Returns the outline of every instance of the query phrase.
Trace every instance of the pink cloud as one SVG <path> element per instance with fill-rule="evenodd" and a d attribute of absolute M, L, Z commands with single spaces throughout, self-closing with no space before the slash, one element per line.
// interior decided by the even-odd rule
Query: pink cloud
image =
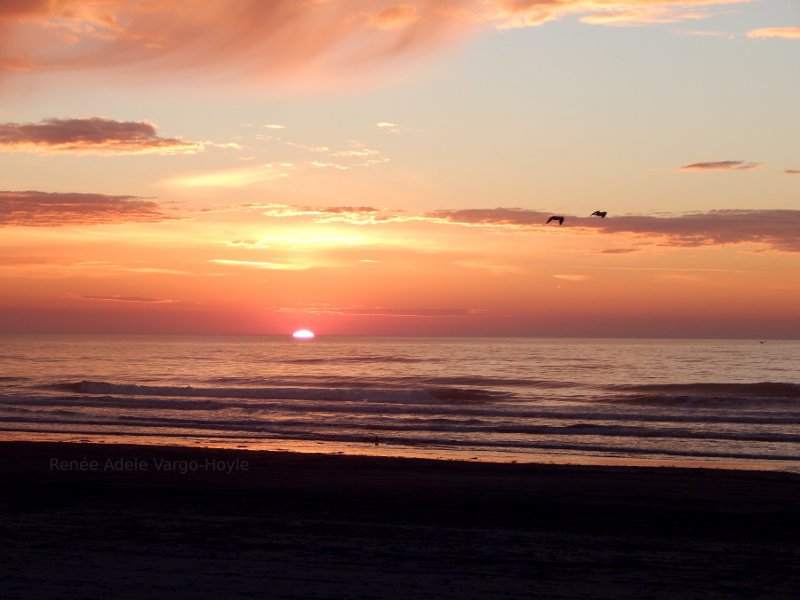
<path fill-rule="evenodd" d="M 106 154 L 133 154 L 156 153 L 162 154 L 191 153 L 202 150 L 204 144 L 195 142 L 188 142 L 175 138 L 165 138 L 158 136 L 155 126 L 146 122 L 120 121 L 104 118 L 95 117 L 79 119 L 47 119 L 38 123 L 0 123 L 0 150 L 13 151 L 37 151 L 67 153 Z"/>
<path fill-rule="evenodd" d="M 41 14 L 49 9 L 51 2 L 48 0 L 4 0 L 0 5 L 0 20 L 4 19 L 24 17 L 30 15 Z"/>
<path fill-rule="evenodd" d="M 668 243 L 678 246 L 694 246 L 753 243 L 760 244 L 782 251 L 800 252 L 800 210 L 757 210 L 718 210 L 701 213 L 667 216 L 610 215 L 604 219 L 566 215 L 563 228 L 575 227 L 595 230 L 607 234 L 625 233 L 666 239 Z M 522 227 L 542 226 L 549 213 L 524 209 L 496 208 L 430 212 L 429 217 L 455 224 Z M 612 250 L 613 253 L 627 250 Z"/>
<path fill-rule="evenodd" d="M 285 74 L 287 70 L 313 65 L 342 66 L 396 56 L 435 46 L 468 27 L 468 23 L 455 15 L 471 2 L 467 0 L 424 0 L 395 4 L 380 0 L 350 0 L 343 2 L 308 0 L 239 0 L 233 4 L 227 0 L 163 0 L 156 2 L 141 0 L 55 0 L 48 2 L 20 3 L 19 10 L 6 9 L 5 34 L 0 42 L 0 61 L 16 56 L 30 59 L 44 68 L 114 66 L 129 64 L 147 64 L 149 68 L 176 69 L 230 65 L 235 60 L 237 68 L 258 76 Z"/>
<path fill-rule="evenodd" d="M 270 204 L 268 205 L 255 205 L 250 208 L 262 210 L 263 216 L 283 218 L 310 217 L 316 222 L 344 222 L 354 224 L 368 224 L 395 220 L 392 215 L 385 214 L 378 208 L 367 206 L 341 206 L 325 207 L 280 205 Z M 249 209 L 245 204 L 244 208 Z"/>
<path fill-rule="evenodd" d="M 544 212 L 518 208 L 505 208 L 500 207 L 489 209 L 473 209 L 441 210 L 428 213 L 424 216 L 431 220 L 470 225 L 490 225 L 494 226 L 501 225 L 526 226 L 541 225 L 553 214 Z"/>
<path fill-rule="evenodd" d="M 336 306 L 325 304 L 317 304 L 291 307 L 275 307 L 271 309 L 276 312 L 296 314 L 296 313 L 320 315 L 332 315 L 370 317 L 428 318 L 448 318 L 459 317 L 463 318 L 482 317 L 488 315 L 489 311 L 485 309 L 469 308 L 408 308 L 361 306 Z"/>
<path fill-rule="evenodd" d="M 786 169 L 785 171 L 784 169 L 784 174 L 795 175 L 800 174 L 800 169 Z"/>
<path fill-rule="evenodd" d="M 495 0 L 489 4 L 495 8 L 493 18 L 502 28 L 536 26 L 572 14 L 582 15 L 581 22 L 596 25 L 639 25 L 669 23 L 706 18 L 711 15 L 706 11 L 716 6 L 745 3 L 751 0 Z"/>
<path fill-rule="evenodd" d="M 800 27 L 774 27 L 772 28 L 763 28 L 752 30 L 747 33 L 747 38 L 773 38 L 796 39 L 800 39 Z"/>
<path fill-rule="evenodd" d="M 0 191 L 0 226 L 35 227 L 55 227 L 71 225 L 86 225 L 131 222 L 155 222 L 172 218 L 164 213 L 156 202 L 131 196 L 114 196 L 98 194 L 64 193 L 52 193 L 32 191 L 14 192 L 10 191 Z"/>
<path fill-rule="evenodd" d="M 119 302 L 142 303 L 147 303 L 151 304 L 158 303 L 171 303 L 178 302 L 175 300 L 161 299 L 146 297 L 124 296 L 117 295 L 109 296 L 87 295 L 79 296 L 80 299 L 85 300 L 115 301 Z"/>
<path fill-rule="evenodd" d="M 406 27 L 420 18 L 416 6 L 412 4 L 391 6 L 384 9 L 374 16 L 372 21 L 375 26 L 384 29 L 391 29 L 399 27 Z"/>
<path fill-rule="evenodd" d="M 670 23 L 709 16 L 712 8 L 744 3 L 750 0 L 411 0 L 395 3 L 388 0 L 351 0 L 339 2 L 312 0 L 211 0 L 6 0 L 0 9 L 0 68 L 61 69 L 145 64 L 148 76 L 161 70 L 234 66 L 239 74 L 257 78 L 313 72 L 320 76 L 334 69 L 338 70 L 432 50 L 460 37 L 493 26 L 501 28 L 535 26 L 570 15 L 581 15 L 583 22 L 604 25 Z"/>
<path fill-rule="evenodd" d="M 727 170 L 751 170 L 760 167 L 761 163 L 746 162 L 739 160 L 728 160 L 724 161 L 715 161 L 694 163 L 683 166 L 678 169 L 680 171 L 692 171 L 697 172 Z"/>
<path fill-rule="evenodd" d="M 619 216 L 611 214 L 606 218 L 566 215 L 563 226 L 554 228 L 555 231 L 572 229 L 594 230 L 606 234 L 636 234 L 644 237 L 661 238 L 676 246 L 700 246 L 705 245 L 754 243 L 785 251 L 800 252 L 800 211 L 788 210 L 722 210 L 670 216 L 630 215 Z M 324 207 L 273 205 L 240 205 L 244 210 L 260 210 L 264 216 L 276 218 L 308 217 L 317 222 L 340 222 L 355 225 L 381 225 L 393 223 L 423 222 L 474 227 L 482 227 L 514 230 L 547 227 L 546 220 L 554 213 L 530 209 L 499 207 L 495 208 L 442 210 L 414 214 L 383 210 L 373 207 Z M 607 249 L 606 253 L 625 253 L 635 251 L 629 248 Z"/>
<path fill-rule="evenodd" d="M 631 10 L 615 10 L 586 16 L 582 18 L 581 22 L 594 25 L 624 26 L 652 24 L 673 23 L 706 18 L 706 14 L 695 12 L 687 12 L 668 7 L 649 7 L 645 6 Z"/>
<path fill-rule="evenodd" d="M 800 211 L 790 210 L 755 210 L 717 210 L 707 212 L 664 217 L 646 216 L 625 216 L 604 219 L 602 223 L 595 223 L 596 228 L 605 233 L 618 233 L 622 232 L 647 235 L 665 236 L 671 244 L 682 246 L 700 246 L 704 245 L 752 243 L 765 245 L 783 251 L 800 252 L 800 238 L 797 234 L 800 229 Z"/>

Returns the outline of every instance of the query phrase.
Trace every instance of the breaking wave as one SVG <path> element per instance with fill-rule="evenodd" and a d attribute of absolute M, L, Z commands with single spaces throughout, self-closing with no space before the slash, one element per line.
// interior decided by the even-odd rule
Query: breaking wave
<path fill-rule="evenodd" d="M 800 384 L 779 382 L 762 382 L 758 383 L 704 383 L 670 384 L 622 385 L 610 386 L 606 389 L 623 391 L 640 392 L 648 392 L 668 394 L 703 395 L 713 395 L 719 397 L 756 397 L 789 398 L 800 399 Z"/>
<path fill-rule="evenodd" d="M 737 408 L 760 408 L 768 406 L 800 406 L 800 385 L 792 383 L 763 382 L 761 383 L 704 383 L 682 384 L 628 385 L 609 386 L 607 389 L 618 392 L 627 392 L 627 394 L 608 397 L 607 402 L 657 407 Z"/>
<path fill-rule="evenodd" d="M 363 401 L 385 403 L 416 403 L 429 404 L 433 402 L 480 402 L 501 399 L 510 395 L 502 392 L 471 388 L 398 389 L 348 388 L 263 387 L 257 388 L 235 387 L 226 388 L 182 386 L 158 386 L 88 381 L 55 385 L 59 389 L 85 394 L 103 394 L 121 396 L 150 396 L 196 398 L 238 398 L 270 400 L 277 399 Z"/>

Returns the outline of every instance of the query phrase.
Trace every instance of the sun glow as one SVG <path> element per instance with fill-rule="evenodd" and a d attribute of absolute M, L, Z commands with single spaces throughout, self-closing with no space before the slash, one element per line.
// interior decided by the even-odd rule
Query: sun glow
<path fill-rule="evenodd" d="M 301 329 L 296 331 L 292 334 L 294 339 L 303 340 L 308 340 L 312 339 L 316 336 L 312 331 L 305 329 Z"/>

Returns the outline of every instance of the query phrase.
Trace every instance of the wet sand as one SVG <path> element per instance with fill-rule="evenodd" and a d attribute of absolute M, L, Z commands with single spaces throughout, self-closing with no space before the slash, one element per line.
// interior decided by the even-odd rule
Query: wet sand
<path fill-rule="evenodd" d="M 659 468 L 502 464 L 191 448 L 54 443 L 0 442 L 0 572 L 3 598 L 572 598 L 796 598 L 800 589 L 800 476 L 773 472 Z"/>

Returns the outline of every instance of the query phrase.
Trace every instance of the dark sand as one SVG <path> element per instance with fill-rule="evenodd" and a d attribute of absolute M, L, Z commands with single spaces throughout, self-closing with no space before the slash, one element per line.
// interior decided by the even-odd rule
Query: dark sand
<path fill-rule="evenodd" d="M 1 442 L 0 593 L 1 598 L 567 598 L 800 598 L 800 476 L 779 473 L 688 469 L 492 464 L 163 447 Z M 51 459 L 78 460 L 97 460 L 97 471 L 74 464 L 67 470 L 51 468 Z M 164 471 L 163 459 L 197 461 L 186 474 Z M 240 461 L 231 474 L 214 469 L 205 459 Z M 143 461 L 147 471 L 105 462 L 118 458 Z"/>

